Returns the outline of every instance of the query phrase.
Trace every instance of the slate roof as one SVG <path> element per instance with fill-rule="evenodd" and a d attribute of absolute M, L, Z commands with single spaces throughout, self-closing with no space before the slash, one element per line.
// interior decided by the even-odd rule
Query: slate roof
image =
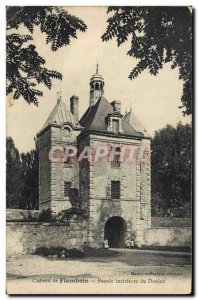
<path fill-rule="evenodd" d="M 79 122 L 82 127 L 84 127 L 84 128 L 80 134 L 80 136 L 89 131 L 100 132 L 110 134 L 110 133 L 107 129 L 107 122 L 106 120 L 109 114 L 113 114 L 114 112 L 113 106 L 102 96 L 97 102 L 94 106 L 88 108 L 87 110 Z M 122 119 L 122 128 L 124 132 L 119 134 L 119 136 L 128 136 L 145 137 L 144 133 L 145 133 L 144 129 L 137 126 L 134 127 L 133 124 L 137 124 L 135 122 L 131 122 L 134 118 L 127 114 Z"/>
<path fill-rule="evenodd" d="M 65 103 L 61 100 L 59 100 L 54 107 L 52 111 L 44 124 L 43 128 L 40 130 L 42 131 L 50 124 L 62 125 L 64 123 L 70 123 L 75 129 L 75 127 L 79 127 L 79 123 L 76 123 L 73 115 L 67 107 Z"/>
<path fill-rule="evenodd" d="M 149 133 L 146 130 L 134 113 L 133 110 L 130 110 L 129 112 L 125 114 L 124 118 L 127 122 L 128 123 L 138 132 L 140 132 L 144 134 L 144 137 L 150 137 Z"/>

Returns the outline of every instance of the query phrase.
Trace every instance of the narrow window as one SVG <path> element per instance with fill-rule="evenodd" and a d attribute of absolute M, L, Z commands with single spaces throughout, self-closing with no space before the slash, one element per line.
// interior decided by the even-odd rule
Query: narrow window
<path fill-rule="evenodd" d="M 120 149 L 121 151 L 120 147 L 116 147 L 116 148 L 112 150 L 114 154 L 111 164 L 111 167 L 120 167 Z"/>
<path fill-rule="evenodd" d="M 95 90 L 99 90 L 99 83 L 96 83 L 95 86 Z"/>
<path fill-rule="evenodd" d="M 111 181 L 111 198 L 114 199 L 120 199 L 120 181 Z"/>
<path fill-rule="evenodd" d="M 70 155 L 71 154 L 73 153 L 72 149 L 69 149 L 69 151 L 67 159 L 65 159 L 65 153 L 66 149 L 64 149 L 64 164 L 67 165 L 71 165 L 72 161 L 72 159 Z"/>
<path fill-rule="evenodd" d="M 119 120 L 117 119 L 113 119 L 113 124 L 112 122 L 113 127 L 112 125 L 113 129 L 113 132 L 116 134 L 118 134 L 119 130 Z"/>
<path fill-rule="evenodd" d="M 69 192 L 71 188 L 71 182 L 64 181 L 64 195 L 65 197 L 69 197 Z"/>

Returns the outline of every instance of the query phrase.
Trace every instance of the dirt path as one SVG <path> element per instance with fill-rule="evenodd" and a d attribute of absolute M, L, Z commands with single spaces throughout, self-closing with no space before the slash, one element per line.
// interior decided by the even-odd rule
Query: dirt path
<path fill-rule="evenodd" d="M 92 288 L 95 285 L 94 292 L 98 286 L 106 293 L 112 289 L 106 289 L 109 284 L 111 288 L 115 285 L 116 289 L 122 286 L 117 282 L 122 279 L 130 281 L 130 289 L 136 289 L 141 280 L 145 280 L 151 283 L 143 286 L 150 288 L 154 285 L 155 289 L 162 291 L 159 287 L 162 282 L 152 282 L 152 280 L 165 280 L 168 285 L 176 278 L 177 286 L 184 287 L 184 283 L 190 285 L 190 276 L 191 270 L 190 263 L 191 261 L 189 256 L 172 254 L 172 255 L 161 254 L 135 253 L 123 250 L 117 257 L 88 258 L 67 260 L 63 259 L 50 258 L 46 258 L 34 255 L 30 255 L 13 258 L 9 258 L 7 262 L 7 289 L 9 293 L 14 290 L 18 290 L 21 292 L 31 289 L 32 293 L 46 293 L 46 285 L 48 286 L 47 291 L 52 291 L 54 288 L 58 294 L 64 287 L 64 293 L 68 292 L 74 283 L 67 282 L 73 280 L 82 281 L 80 288 L 81 293 L 86 293 L 86 288 L 90 283 Z M 131 285 L 133 280 L 137 281 L 135 284 Z M 113 282 L 103 282 L 103 281 L 113 280 Z M 84 284 L 87 279 L 88 285 Z M 122 293 L 125 291 L 122 288 Z M 57 284 L 53 283 L 54 280 Z M 126 289 L 128 283 L 126 283 Z"/>

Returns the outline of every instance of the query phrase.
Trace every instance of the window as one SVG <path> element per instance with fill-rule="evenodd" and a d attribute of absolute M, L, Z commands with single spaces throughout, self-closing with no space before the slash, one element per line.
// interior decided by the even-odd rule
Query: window
<path fill-rule="evenodd" d="M 120 181 L 111 181 L 111 198 L 114 199 L 120 199 Z"/>
<path fill-rule="evenodd" d="M 111 167 L 120 167 L 120 147 L 116 147 L 116 148 L 112 150 L 112 152 L 113 158 L 111 163 Z"/>
<path fill-rule="evenodd" d="M 64 195 L 65 197 L 69 197 L 69 192 L 71 188 L 71 182 L 64 181 Z"/>
<path fill-rule="evenodd" d="M 96 83 L 95 86 L 95 90 L 99 90 L 99 83 Z"/>
<path fill-rule="evenodd" d="M 64 150 L 64 161 L 65 167 L 67 165 L 71 165 L 72 161 L 72 157 L 70 156 L 73 152 L 73 150 L 71 149 L 69 149 L 68 157 L 66 159 L 66 153 L 65 155 L 66 147 Z"/>
<path fill-rule="evenodd" d="M 113 119 L 112 126 L 113 124 L 112 128 L 113 126 L 113 132 L 116 134 L 118 134 L 119 130 L 119 120 L 117 119 Z"/>

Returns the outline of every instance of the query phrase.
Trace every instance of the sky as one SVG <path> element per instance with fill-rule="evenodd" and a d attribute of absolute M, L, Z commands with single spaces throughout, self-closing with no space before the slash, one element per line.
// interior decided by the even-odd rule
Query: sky
<path fill-rule="evenodd" d="M 52 52 L 49 45 L 45 44 L 45 35 L 40 33 L 39 29 L 35 28 L 33 36 L 38 53 L 46 59 L 46 67 L 61 72 L 63 76 L 63 81 L 53 80 L 53 85 L 51 91 L 42 85 L 39 88 L 44 92 L 44 96 L 40 98 L 38 107 L 36 106 L 27 104 L 23 99 L 12 101 L 12 94 L 7 97 L 7 136 L 11 136 L 20 152 L 25 152 L 34 148 L 34 138 L 45 122 L 47 118 L 57 101 L 57 92 L 62 91 L 62 100 L 69 106 L 69 100 L 72 95 L 79 95 L 79 109 L 80 117 L 84 113 L 89 104 L 89 80 L 96 70 L 96 63 L 99 62 L 99 72 L 105 80 L 104 95 L 109 102 L 120 99 L 122 107 L 122 113 L 131 108 L 152 137 L 154 132 L 170 124 L 174 126 L 180 121 L 184 124 L 192 122 L 190 117 L 183 117 L 182 110 L 178 108 L 181 104 L 182 87 L 183 83 L 178 78 L 178 69 L 172 70 L 170 64 L 166 64 L 162 70 L 160 70 L 157 76 L 151 76 L 148 71 L 145 71 L 134 80 L 129 80 L 128 75 L 138 61 L 126 55 L 127 52 L 130 48 L 130 40 L 118 48 L 116 41 L 102 42 L 101 36 L 105 31 L 107 25 L 106 20 L 110 16 L 106 14 L 106 7 L 66 7 L 68 11 L 82 19 L 87 24 L 88 28 L 85 33 L 78 32 L 77 39 L 72 39 L 70 45 L 62 48 L 56 52 Z M 24 28 L 20 28 L 19 32 L 24 33 Z"/>

